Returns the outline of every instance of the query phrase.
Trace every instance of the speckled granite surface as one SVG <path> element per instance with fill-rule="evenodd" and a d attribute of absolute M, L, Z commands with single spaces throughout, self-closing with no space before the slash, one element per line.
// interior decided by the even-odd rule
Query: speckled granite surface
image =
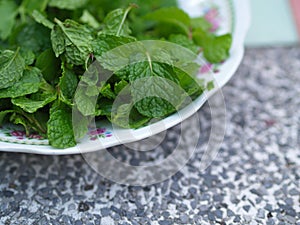
<path fill-rule="evenodd" d="M 97 175 L 84 161 L 80 156 L 65 156 L 59 157 L 0 153 L 0 224 L 102 224 L 106 225 L 117 224 L 157 224 L 161 225 L 178 224 L 300 224 L 300 71 L 300 47 L 293 48 L 257 49 L 247 50 L 245 58 L 238 72 L 224 90 L 227 108 L 227 126 L 225 138 L 218 156 L 209 168 L 204 172 L 199 172 L 197 165 L 203 152 L 198 151 L 184 168 L 170 179 L 162 183 L 145 187 L 129 187 L 112 183 Z M 209 108 L 207 104 L 198 112 L 204 125 L 204 134 L 209 131 Z M 129 152 L 114 149 L 114 154 L 122 154 L 122 157 L 131 157 Z M 176 128 L 167 132 L 176 135 Z M 154 154 L 165 155 L 160 150 Z M 138 163 L 139 159 L 135 158 L 133 163 Z"/>

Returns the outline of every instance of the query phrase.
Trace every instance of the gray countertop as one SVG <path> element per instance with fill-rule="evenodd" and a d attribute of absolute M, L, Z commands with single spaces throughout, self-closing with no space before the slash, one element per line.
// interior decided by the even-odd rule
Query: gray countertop
<path fill-rule="evenodd" d="M 202 150 L 196 151 L 185 167 L 171 178 L 161 183 L 144 187 L 137 187 L 121 185 L 106 180 L 92 170 L 80 155 L 66 156 L 46 156 L 5 153 L 0 153 L 0 224 L 105 224 L 156 224 L 160 225 L 181 224 L 300 224 L 300 79 L 300 47 L 292 48 L 248 49 L 242 64 L 237 73 L 223 90 L 227 109 L 225 137 L 218 155 L 210 166 L 204 171 L 199 170 L 198 165 L 203 154 Z M 207 103 L 198 113 L 203 125 L 204 138 L 210 129 L 209 107 Z M 135 163 L 139 164 L 139 158 L 134 158 L 131 153 L 117 148 L 110 150 L 117 154 L 134 159 Z M 153 158 L 162 156 L 166 153 L 160 149 L 151 153 Z M 176 135 L 176 127 L 167 132 Z M 163 143 L 166 147 L 169 143 Z"/>

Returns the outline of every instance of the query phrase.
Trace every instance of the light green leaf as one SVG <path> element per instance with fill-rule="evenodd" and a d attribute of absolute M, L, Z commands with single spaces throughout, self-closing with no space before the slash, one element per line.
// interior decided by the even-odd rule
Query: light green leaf
<path fill-rule="evenodd" d="M 15 22 L 15 18 L 17 15 L 17 6 L 14 1 L 10 0 L 0 0 L 0 13 L 1 17 L 0 22 L 0 38 L 3 40 L 7 39 L 11 33 L 16 21 Z"/>
<path fill-rule="evenodd" d="M 186 13 L 182 10 L 176 7 L 170 7 L 166 8 L 162 8 L 150 13 L 145 16 L 145 19 L 150 20 L 157 21 L 155 22 L 165 23 L 177 26 L 179 28 L 187 34 L 189 34 L 189 28 L 191 24 L 191 20 L 188 14 Z"/>
<path fill-rule="evenodd" d="M 29 94 L 36 93 L 39 89 L 41 82 L 42 75 L 39 69 L 35 68 L 29 68 L 24 71 L 24 75 L 23 76 L 20 80 L 10 87 L 5 89 L 0 89 L 0 99 L 3 98 L 14 98 L 27 95 Z"/>
<path fill-rule="evenodd" d="M 82 87 L 78 88 L 75 94 L 74 101 L 79 112 L 80 112 L 85 116 L 95 115 L 95 110 L 97 98 L 97 96 L 88 96 L 86 92 L 88 87 L 86 87 L 80 86 Z"/>
<path fill-rule="evenodd" d="M 230 34 L 226 34 L 226 35 L 219 36 L 217 37 L 213 37 L 208 39 L 204 42 L 205 44 L 203 48 L 204 48 L 204 56 L 209 62 L 214 63 L 219 63 L 225 60 L 229 57 L 229 53 L 232 41 L 232 37 Z"/>
<path fill-rule="evenodd" d="M 82 16 L 80 17 L 80 21 L 83 23 L 87 24 L 95 29 L 99 29 L 100 28 L 100 24 L 95 18 L 89 11 L 85 9 L 83 12 Z"/>
<path fill-rule="evenodd" d="M 19 55 L 19 50 L 15 51 L 6 50 L 4 51 L 0 51 L 0 89 L 9 87 L 11 86 L 19 80 L 20 80 L 23 75 L 23 72 L 25 68 L 25 64 L 24 60 L 20 54 Z"/>
<path fill-rule="evenodd" d="M 20 5 L 19 11 L 24 11 L 30 14 L 35 10 L 39 11 L 41 12 L 45 10 L 47 6 L 49 0 L 23 0 L 21 6 Z"/>
<path fill-rule="evenodd" d="M 32 14 L 32 16 L 36 22 L 41 24 L 50 29 L 53 29 L 54 25 L 54 23 L 53 23 L 47 19 L 45 15 L 44 15 L 40 12 L 36 10 L 34 10 Z"/>
<path fill-rule="evenodd" d="M 56 8 L 63 9 L 74 10 L 82 7 L 87 4 L 88 0 L 50 0 L 49 5 L 49 6 L 54 7 L 58 7 Z"/>

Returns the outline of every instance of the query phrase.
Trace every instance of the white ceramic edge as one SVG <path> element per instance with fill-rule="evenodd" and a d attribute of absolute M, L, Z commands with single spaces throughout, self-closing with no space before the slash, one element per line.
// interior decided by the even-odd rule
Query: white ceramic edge
<path fill-rule="evenodd" d="M 244 54 L 244 43 L 250 24 L 250 4 L 249 0 L 231 0 L 233 4 L 235 15 L 235 19 L 233 40 L 231 56 L 220 68 L 221 68 L 222 73 L 217 75 L 215 79 L 219 88 L 223 87 L 235 73 L 241 62 Z M 208 98 L 214 94 L 219 89 L 215 89 L 206 94 L 201 96 L 188 106 L 183 109 L 178 113 L 164 119 L 154 124 L 147 127 L 132 131 L 135 137 L 139 137 L 140 140 L 150 136 L 148 130 L 153 127 L 161 127 L 161 129 L 157 129 L 150 135 L 154 135 L 172 127 L 184 120 L 188 118 L 201 108 Z M 11 152 L 27 153 L 47 155 L 64 155 L 86 153 L 94 151 L 101 150 L 98 145 L 88 145 L 88 148 L 84 151 L 80 148 L 76 146 L 71 148 L 63 149 L 56 149 L 49 146 L 20 144 L 0 142 L 0 151 Z M 128 143 L 134 141 L 136 141 L 131 138 L 119 140 L 114 138 L 114 141 L 107 141 L 101 149 L 115 146 L 122 143 Z"/>

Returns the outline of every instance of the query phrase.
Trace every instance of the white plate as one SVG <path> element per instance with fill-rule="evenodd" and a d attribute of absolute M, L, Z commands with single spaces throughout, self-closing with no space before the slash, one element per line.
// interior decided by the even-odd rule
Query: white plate
<path fill-rule="evenodd" d="M 181 122 L 185 119 L 189 117 L 201 108 L 201 107 L 214 92 L 214 90 L 204 95 L 200 96 L 192 103 L 183 109 L 178 113 L 170 116 L 156 123 L 146 127 L 134 130 L 113 129 L 111 125 L 106 122 L 99 121 L 99 129 L 95 131 L 91 131 L 85 138 L 80 148 L 76 147 L 65 149 L 56 149 L 48 145 L 48 141 L 39 139 L 35 134 L 30 137 L 26 137 L 19 127 L 11 125 L 0 128 L 0 151 L 33 153 L 37 154 L 54 155 L 74 154 L 83 153 L 94 151 L 146 138 L 163 131 Z M 179 5 L 192 16 L 198 16 L 207 14 L 214 23 L 219 26 L 217 33 L 223 33 L 232 32 L 233 36 L 233 44 L 231 50 L 231 55 L 229 59 L 217 68 L 219 70 L 214 77 L 218 87 L 223 87 L 235 73 L 243 57 L 244 51 L 244 41 L 250 22 L 250 11 L 249 2 L 245 0 L 179 0 Z M 101 140 L 101 146 L 97 145 L 98 141 L 95 141 L 95 139 Z M 131 136 L 125 135 L 129 132 Z M 218 13 L 214 13 L 216 9 Z"/>

